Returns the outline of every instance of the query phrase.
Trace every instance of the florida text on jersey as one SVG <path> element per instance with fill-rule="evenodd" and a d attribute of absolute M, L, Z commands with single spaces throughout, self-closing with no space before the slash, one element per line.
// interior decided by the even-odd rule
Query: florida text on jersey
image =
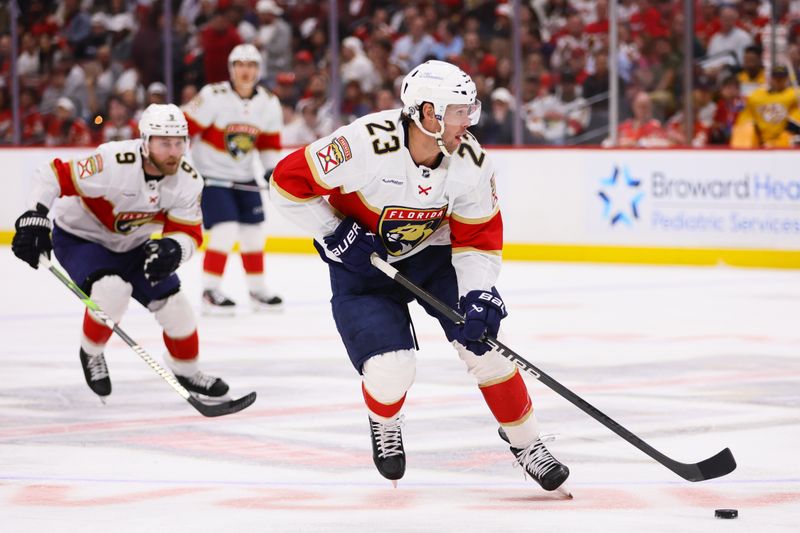
<path fill-rule="evenodd" d="M 254 175 L 253 157 L 258 154 L 265 169 L 272 169 L 277 163 L 281 146 L 280 133 L 282 126 L 282 110 L 278 98 L 261 87 L 257 87 L 251 98 L 242 98 L 232 88 L 230 82 L 221 82 L 205 86 L 196 97 L 183 108 L 188 122 L 190 135 L 199 135 L 199 139 L 192 146 L 192 160 L 205 177 L 243 182 L 252 180 Z"/>
<path fill-rule="evenodd" d="M 35 172 L 31 201 L 50 205 L 55 198 L 62 197 L 55 205 L 53 211 L 56 224 L 74 235 L 98 243 L 115 252 L 129 251 L 149 239 L 152 234 L 159 230 L 180 242 L 183 250 L 192 250 L 202 243 L 200 199 L 202 180 L 193 167 L 183 158 L 176 174 L 147 182 L 144 177 L 141 151 L 142 139 L 101 144 L 90 156 L 72 160 L 55 159 Z"/>
<path fill-rule="evenodd" d="M 499 270 L 502 241 L 502 219 L 499 208 L 492 162 L 474 137 L 468 133 L 452 157 L 442 157 L 431 167 L 416 165 L 407 148 L 408 126 L 400 120 L 400 110 L 389 110 L 365 116 L 285 158 L 274 175 L 272 187 L 279 193 L 271 198 L 286 214 L 311 231 L 318 240 L 333 229 L 336 220 L 319 220 L 318 227 L 310 227 L 291 212 L 310 208 L 324 196 L 341 216 L 352 216 L 380 236 L 392 259 L 407 257 L 430 245 L 452 244 L 454 259 L 461 254 L 479 256 L 484 263 L 488 260 L 490 270 Z"/>

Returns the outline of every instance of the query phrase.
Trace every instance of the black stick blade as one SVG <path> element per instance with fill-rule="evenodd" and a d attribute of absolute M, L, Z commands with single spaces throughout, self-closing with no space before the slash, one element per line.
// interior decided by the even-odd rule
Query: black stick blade
<path fill-rule="evenodd" d="M 735 470 L 737 465 L 732 453 L 729 448 L 726 448 L 715 455 L 698 463 L 692 464 L 686 464 L 675 461 L 667 462 L 661 462 L 666 466 L 681 477 L 689 481 L 695 482 L 708 480 L 724 476 Z"/>
<path fill-rule="evenodd" d="M 256 398 L 256 392 L 252 392 L 240 398 L 220 404 L 211 405 L 201 402 L 192 395 L 187 400 L 198 412 L 207 417 L 217 417 L 232 414 L 240 411 L 248 407 L 253 404 Z"/>
<path fill-rule="evenodd" d="M 707 480 L 717 478 L 731 473 L 737 466 L 736 462 L 729 448 L 726 448 L 714 456 L 701 462 L 697 465 L 702 476 L 701 478 L 693 481 Z"/>

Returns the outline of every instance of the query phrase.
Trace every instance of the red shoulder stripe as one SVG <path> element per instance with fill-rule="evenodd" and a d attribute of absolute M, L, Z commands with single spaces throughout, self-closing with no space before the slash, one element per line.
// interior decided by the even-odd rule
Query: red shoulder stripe
<path fill-rule="evenodd" d="M 503 240 L 503 228 L 502 217 L 499 211 L 493 217 L 485 222 L 477 224 L 472 224 L 461 222 L 450 216 L 449 222 L 451 233 L 452 248 L 468 247 L 475 248 L 479 250 L 490 251 L 502 250 Z"/>
<path fill-rule="evenodd" d="M 54 159 L 52 162 L 52 167 L 55 172 L 61 191 L 61 196 L 78 196 L 79 192 L 76 188 L 72 177 L 72 173 L 70 164 L 59 159 Z"/>
<path fill-rule="evenodd" d="M 314 178 L 312 171 L 305 157 L 305 148 L 300 148 L 282 159 L 276 166 L 271 178 L 281 194 L 295 201 L 301 201 L 331 194 L 332 190 L 320 186 Z"/>

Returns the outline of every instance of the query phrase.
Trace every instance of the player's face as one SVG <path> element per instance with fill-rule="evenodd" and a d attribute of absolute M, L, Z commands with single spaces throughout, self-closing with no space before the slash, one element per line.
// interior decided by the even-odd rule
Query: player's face
<path fill-rule="evenodd" d="M 243 88 L 246 89 L 250 89 L 258 83 L 259 69 L 257 62 L 247 62 L 235 61 L 231 68 L 231 72 L 232 82 L 237 89 Z"/>
<path fill-rule="evenodd" d="M 443 120 L 445 128 L 442 137 L 446 149 L 452 153 L 462 141 L 467 131 L 467 128 L 477 123 L 480 115 L 480 102 L 474 104 L 452 104 L 447 106 L 444 115 Z"/>
<path fill-rule="evenodd" d="M 181 160 L 186 148 L 186 139 L 183 137 L 174 137 L 154 136 L 149 139 L 149 152 L 148 157 L 151 163 L 164 175 L 171 175 L 176 173 L 179 167 Z"/>

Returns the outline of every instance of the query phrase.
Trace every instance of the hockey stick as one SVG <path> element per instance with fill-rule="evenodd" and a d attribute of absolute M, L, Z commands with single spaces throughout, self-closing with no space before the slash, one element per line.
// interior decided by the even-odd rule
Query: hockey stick
<path fill-rule="evenodd" d="M 87 308 L 109 328 L 114 332 L 165 381 L 182 397 L 204 416 L 209 417 L 216 417 L 235 413 L 244 409 L 252 404 L 256 398 L 256 393 L 252 392 L 238 399 L 212 405 L 201 402 L 179 383 L 173 375 L 163 367 L 115 323 L 112 318 L 103 311 L 68 276 L 50 262 L 43 254 L 40 258 L 40 264 L 44 266 L 80 299 Z"/>
<path fill-rule="evenodd" d="M 210 179 L 208 177 L 205 181 L 205 186 L 211 186 L 251 192 L 259 192 L 268 190 L 268 187 L 256 185 L 239 184 L 231 181 Z"/>
<path fill-rule="evenodd" d="M 503 356 L 569 401 L 622 438 L 667 468 L 686 480 L 695 482 L 712 479 L 726 475 L 736 469 L 736 462 L 729 448 L 725 449 L 713 456 L 698 463 L 681 463 L 666 456 L 651 446 L 538 368 L 526 360 L 492 336 L 485 336 L 482 340 Z M 456 324 L 464 323 L 463 316 L 446 304 L 412 282 L 384 260 L 373 253 L 371 260 L 373 265 L 394 280 Z"/>

